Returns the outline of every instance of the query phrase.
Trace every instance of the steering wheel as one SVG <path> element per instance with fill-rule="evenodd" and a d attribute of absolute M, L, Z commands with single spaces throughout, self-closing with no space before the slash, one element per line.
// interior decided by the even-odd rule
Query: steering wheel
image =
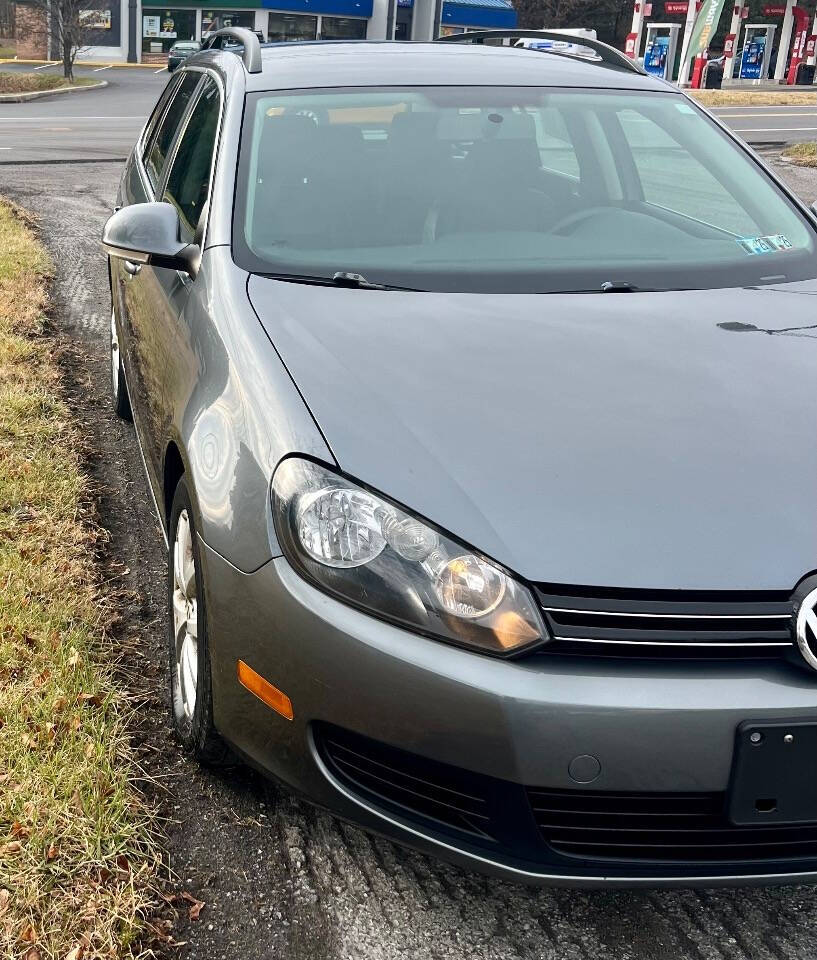
<path fill-rule="evenodd" d="M 550 233 L 555 234 L 566 235 L 573 232 L 576 228 L 585 221 L 599 214 L 609 212 L 611 208 L 607 206 L 595 206 L 568 214 L 562 218 L 551 228 Z"/>
<path fill-rule="evenodd" d="M 290 117 L 295 116 L 305 117 L 311 120 L 314 124 L 319 126 L 328 124 L 329 120 L 328 110 L 324 108 L 313 109 L 309 108 L 298 108 L 294 109 L 290 108 L 285 111 L 285 115 Z"/>

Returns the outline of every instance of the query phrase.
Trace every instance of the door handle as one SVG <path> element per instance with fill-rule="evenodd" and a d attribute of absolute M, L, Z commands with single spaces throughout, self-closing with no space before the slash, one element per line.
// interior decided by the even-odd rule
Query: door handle
<path fill-rule="evenodd" d="M 138 275 L 143 265 L 124 259 L 124 268 L 126 273 L 132 276 Z"/>

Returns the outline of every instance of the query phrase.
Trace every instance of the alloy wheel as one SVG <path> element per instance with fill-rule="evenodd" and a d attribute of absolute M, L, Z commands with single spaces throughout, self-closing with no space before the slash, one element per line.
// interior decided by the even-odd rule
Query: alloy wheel
<path fill-rule="evenodd" d="M 111 370 L 113 394 L 114 398 L 118 398 L 119 392 L 120 360 L 120 351 L 116 326 L 115 314 L 112 309 L 111 318 Z"/>
<path fill-rule="evenodd" d="M 198 676 L 198 609 L 195 560 L 193 550 L 192 529 L 188 513 L 185 509 L 179 514 L 173 548 L 173 598 L 172 603 L 175 646 L 175 660 L 176 682 L 181 706 L 187 720 L 192 720 L 196 704 Z"/>

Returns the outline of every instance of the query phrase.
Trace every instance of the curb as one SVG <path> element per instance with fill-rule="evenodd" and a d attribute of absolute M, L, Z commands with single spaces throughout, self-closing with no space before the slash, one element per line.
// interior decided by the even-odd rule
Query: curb
<path fill-rule="evenodd" d="M 0 103 L 17 103 L 40 99 L 46 97 L 56 94 L 69 93 L 77 93 L 99 89 L 108 85 L 107 81 L 102 80 L 92 84 L 77 86 L 65 86 L 47 90 L 24 92 L 25 93 L 0 94 Z"/>
<path fill-rule="evenodd" d="M 144 69 L 155 68 L 157 64 L 141 63 L 115 62 L 93 61 L 76 60 L 74 65 L 77 67 L 98 68 L 102 67 L 119 68 L 131 68 Z M 52 64 L 56 66 L 60 65 L 62 61 L 36 60 L 9 58 L 0 58 L 0 66 L 9 64 L 38 65 Z"/>

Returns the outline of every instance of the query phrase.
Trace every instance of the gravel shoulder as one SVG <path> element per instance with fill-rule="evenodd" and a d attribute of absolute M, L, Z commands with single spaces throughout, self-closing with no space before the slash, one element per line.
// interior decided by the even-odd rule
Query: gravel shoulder
<path fill-rule="evenodd" d="M 120 587 L 118 636 L 127 652 L 126 680 L 142 721 L 133 732 L 141 765 L 155 781 L 151 798 L 164 818 L 170 870 L 161 934 L 170 939 L 155 945 L 161 955 L 202 960 L 338 960 L 355 957 L 370 960 L 534 960 L 812 960 L 817 954 L 817 888 L 797 887 L 711 891 L 615 891 L 535 890 L 500 882 L 453 868 L 368 835 L 280 789 L 245 768 L 213 773 L 184 760 L 172 739 L 167 714 L 167 683 L 164 647 L 164 550 L 132 430 L 114 417 L 109 400 L 108 327 L 110 304 L 105 267 L 97 242 L 111 208 L 121 164 L 0 166 L 0 191 L 41 217 L 41 232 L 57 266 L 55 320 L 66 344 L 65 371 L 72 405 L 93 453 L 88 468 L 94 481 L 100 519 L 110 533 L 102 552 L 108 578 Z M 780 164 L 778 169 L 809 202 L 817 198 L 817 171 Z M 197 919 L 190 919 L 191 902 L 181 892 L 204 904 Z"/>

